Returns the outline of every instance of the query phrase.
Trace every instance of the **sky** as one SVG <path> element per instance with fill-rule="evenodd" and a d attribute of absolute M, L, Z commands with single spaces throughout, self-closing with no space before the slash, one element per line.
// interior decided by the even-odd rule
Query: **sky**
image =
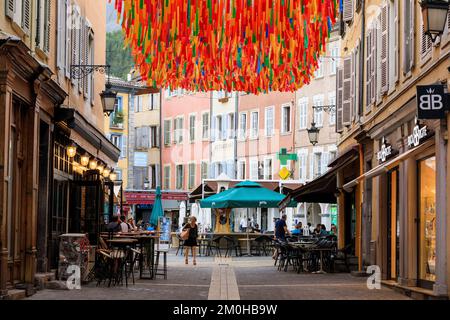
<path fill-rule="evenodd" d="M 107 32 L 111 32 L 113 31 L 120 30 L 121 29 L 120 25 L 117 24 L 117 16 L 116 12 L 114 8 L 114 0 L 109 3 L 109 1 L 105 0 L 107 8 L 106 21 L 106 28 Z"/>

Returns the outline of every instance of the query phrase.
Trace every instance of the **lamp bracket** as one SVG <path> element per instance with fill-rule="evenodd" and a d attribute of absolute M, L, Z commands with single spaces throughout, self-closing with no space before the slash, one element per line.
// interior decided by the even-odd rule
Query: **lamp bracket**
<path fill-rule="evenodd" d="M 77 79 L 77 80 L 85 78 L 85 77 L 94 72 L 98 72 L 102 74 L 108 74 L 109 77 L 110 69 L 110 65 L 71 65 L 70 68 L 70 74 L 72 79 Z"/>
<path fill-rule="evenodd" d="M 324 111 L 328 113 L 332 112 L 335 113 L 336 107 L 336 105 L 327 105 L 323 106 L 312 106 L 312 108 L 316 111 L 321 112 L 319 111 Z"/>

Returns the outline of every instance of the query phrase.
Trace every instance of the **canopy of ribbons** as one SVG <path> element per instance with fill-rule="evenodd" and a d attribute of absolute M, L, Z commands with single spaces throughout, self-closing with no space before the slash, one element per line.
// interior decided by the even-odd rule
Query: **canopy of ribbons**
<path fill-rule="evenodd" d="M 294 91 L 309 82 L 318 66 L 319 57 L 325 50 L 327 41 L 339 10 L 339 0 L 115 0 L 115 7 L 125 35 L 125 45 L 131 47 L 137 70 L 150 86 L 166 88 L 181 88 L 191 91 L 241 91 L 255 94 L 272 91 Z"/>

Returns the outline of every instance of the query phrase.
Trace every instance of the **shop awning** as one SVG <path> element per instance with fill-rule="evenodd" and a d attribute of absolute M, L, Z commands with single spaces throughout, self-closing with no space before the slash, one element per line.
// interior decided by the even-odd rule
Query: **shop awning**
<path fill-rule="evenodd" d="M 138 204 L 154 204 L 156 197 L 155 191 L 124 191 L 124 201 L 127 205 Z M 162 191 L 161 198 L 163 200 L 173 200 L 184 201 L 188 200 L 188 195 L 184 192 Z"/>
<path fill-rule="evenodd" d="M 372 169 L 355 179 L 349 182 L 343 186 L 344 190 L 349 191 L 355 187 L 359 182 L 365 179 L 369 179 L 375 177 L 384 173 L 399 165 L 403 161 L 412 156 L 433 145 L 434 141 L 431 139 L 420 145 L 409 150 L 386 162 L 379 165 Z"/>
<path fill-rule="evenodd" d="M 321 176 L 310 182 L 290 192 L 279 204 L 279 208 L 283 209 L 293 200 L 299 203 L 303 202 L 310 203 L 338 203 L 335 195 L 337 188 L 337 179 L 336 175 L 337 171 L 357 160 L 359 155 L 358 146 L 352 146 L 329 164 L 330 170 Z"/>

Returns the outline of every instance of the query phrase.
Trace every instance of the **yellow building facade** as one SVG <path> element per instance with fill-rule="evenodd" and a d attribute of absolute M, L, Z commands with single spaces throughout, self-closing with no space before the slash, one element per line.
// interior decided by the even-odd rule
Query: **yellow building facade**
<path fill-rule="evenodd" d="M 344 158 L 353 152 L 352 160 L 337 170 L 339 217 L 339 240 L 341 248 L 350 245 L 358 258 L 360 271 L 366 270 L 370 265 L 376 267 L 385 283 L 403 290 L 430 297 L 449 296 L 449 222 L 448 213 L 450 205 L 446 192 L 449 179 L 447 172 L 449 165 L 448 131 L 449 117 L 445 116 L 441 119 L 419 119 L 418 114 L 418 93 L 421 86 L 437 85 L 448 91 L 450 75 L 450 13 L 443 33 L 434 44 L 424 32 L 420 5 L 418 1 L 378 0 L 354 1 L 343 1 L 343 11 L 341 15 L 342 57 L 337 82 L 337 130 L 340 134 L 338 142 L 338 157 Z"/>

